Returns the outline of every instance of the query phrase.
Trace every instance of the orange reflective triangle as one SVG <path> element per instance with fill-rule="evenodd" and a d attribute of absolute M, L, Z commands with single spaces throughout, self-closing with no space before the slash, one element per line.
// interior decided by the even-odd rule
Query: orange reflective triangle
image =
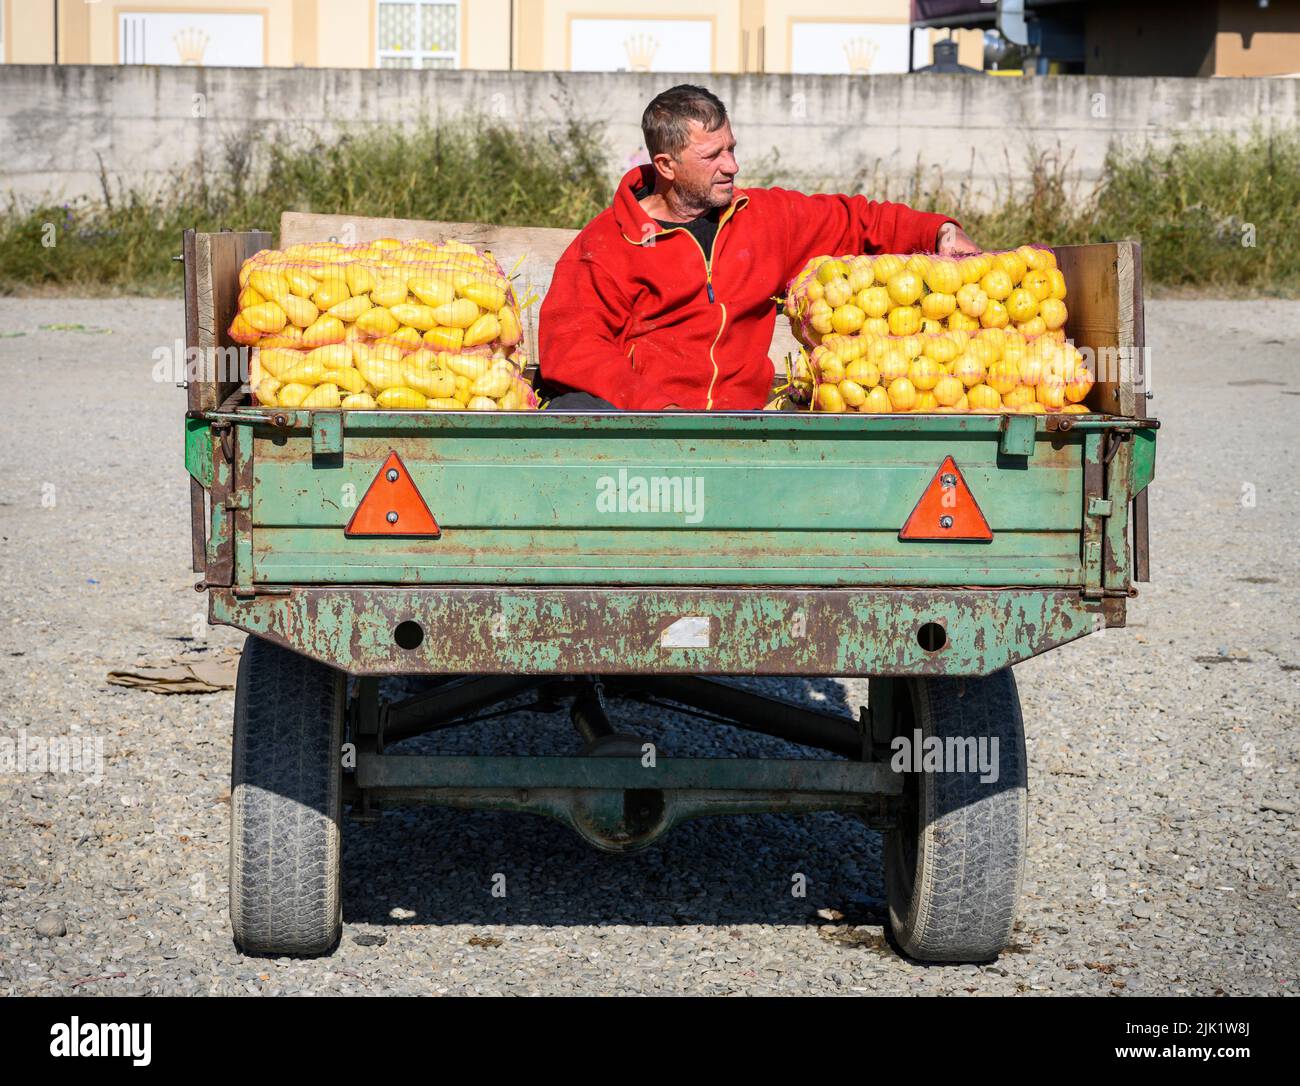
<path fill-rule="evenodd" d="M 920 498 L 900 532 L 900 540 L 916 540 L 990 541 L 994 535 L 951 455 L 947 456 Z"/>
<path fill-rule="evenodd" d="M 372 482 L 345 529 L 345 536 L 440 536 L 440 528 L 395 450 L 390 454 Z"/>

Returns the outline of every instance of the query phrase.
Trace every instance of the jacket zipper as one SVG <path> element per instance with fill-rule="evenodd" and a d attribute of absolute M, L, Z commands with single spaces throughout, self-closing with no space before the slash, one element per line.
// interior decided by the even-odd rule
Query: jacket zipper
<path fill-rule="evenodd" d="M 718 248 L 718 235 L 722 233 L 722 228 L 735 212 L 749 202 L 747 198 L 742 201 L 732 204 L 718 221 L 718 228 L 709 247 L 708 256 L 704 252 L 704 247 L 695 236 L 683 226 L 676 226 L 669 230 L 662 230 L 654 237 L 662 237 L 666 234 L 687 233 L 700 251 L 700 257 L 704 262 L 704 288 L 709 297 L 709 305 L 717 304 L 717 298 L 713 292 L 713 258 Z M 709 389 L 704 395 L 704 410 L 709 411 L 713 406 L 713 386 L 718 383 L 718 362 L 713 353 L 727 325 L 727 308 L 724 304 L 722 308 L 722 322 L 718 327 L 718 332 L 709 348 L 709 362 L 713 367 L 713 375 L 709 380 Z M 645 245 L 644 241 L 638 242 L 624 234 L 623 238 L 635 245 Z"/>
<path fill-rule="evenodd" d="M 693 234 L 681 227 L 663 231 L 663 234 L 674 232 L 686 232 L 697 247 L 706 266 L 706 293 L 711 304 L 717 304 L 712 281 L 712 267 L 717 241 L 723 226 L 729 219 L 739 205 L 732 205 L 720 220 L 710 246 L 710 252 L 706 255 L 703 248 Z M 718 368 L 714 351 L 725 327 L 727 319 L 726 306 L 722 305 L 722 320 L 717 334 L 710 348 L 710 360 L 713 370 L 709 386 L 706 392 L 706 411 L 712 408 L 712 391 L 718 375 Z"/>
<path fill-rule="evenodd" d="M 716 303 L 715 295 L 712 283 L 712 267 L 717 241 L 723 226 L 730 218 L 739 205 L 732 205 L 719 220 L 718 228 L 712 240 L 709 253 L 706 255 L 697 238 L 683 227 L 676 227 L 661 232 L 660 236 L 675 232 L 685 232 L 696 245 L 700 252 L 706 268 L 706 292 L 711 304 Z"/>

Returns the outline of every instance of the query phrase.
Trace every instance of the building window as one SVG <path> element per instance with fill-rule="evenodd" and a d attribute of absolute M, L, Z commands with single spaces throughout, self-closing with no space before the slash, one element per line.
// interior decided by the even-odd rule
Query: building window
<path fill-rule="evenodd" d="M 383 68 L 417 68 L 454 69 L 460 66 L 459 40 L 460 4 L 457 0 L 430 3 L 405 0 L 377 0 L 377 66 Z"/>

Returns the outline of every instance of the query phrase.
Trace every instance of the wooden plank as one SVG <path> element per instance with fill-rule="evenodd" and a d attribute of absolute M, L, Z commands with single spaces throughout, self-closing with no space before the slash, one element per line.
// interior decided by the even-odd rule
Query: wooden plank
<path fill-rule="evenodd" d="M 1117 242 L 1116 246 L 1117 256 L 1117 271 L 1115 287 L 1118 301 L 1118 345 L 1120 349 L 1120 366 L 1118 378 L 1120 409 L 1119 413 L 1127 417 L 1136 417 L 1139 411 L 1136 400 L 1135 386 L 1138 380 L 1136 372 L 1140 364 L 1136 354 L 1136 327 L 1138 290 L 1137 278 L 1140 274 L 1140 259 L 1136 253 L 1136 245 L 1131 242 Z"/>
<path fill-rule="evenodd" d="M 183 232 L 182 254 L 183 258 L 185 338 L 187 352 L 186 358 L 187 406 L 191 411 L 200 409 L 201 382 L 198 373 L 189 373 L 190 350 L 199 348 L 198 291 L 197 279 L 198 273 L 196 242 L 196 231 L 191 227 Z"/>
<path fill-rule="evenodd" d="M 1147 394 L 1150 388 L 1146 362 L 1145 340 L 1144 292 L 1141 244 L 1137 243 L 1125 243 L 1132 247 L 1132 339 L 1135 352 L 1135 368 L 1133 376 L 1133 389 L 1135 400 L 1135 416 L 1141 418 L 1149 417 Z"/>
<path fill-rule="evenodd" d="M 491 252 L 508 275 L 513 273 L 516 295 L 522 304 L 535 295 L 537 299 L 523 310 L 522 321 L 529 360 L 538 359 L 537 322 L 540 300 L 549 288 L 554 266 L 579 231 L 570 229 L 504 226 L 479 223 L 461 223 L 291 212 L 284 212 L 280 219 L 280 248 L 302 243 L 335 240 L 345 244 L 357 244 L 384 238 L 403 240 L 461 241 Z"/>
<path fill-rule="evenodd" d="M 1091 408 L 1105 413 L 1132 416 L 1134 412 L 1133 372 L 1138 311 L 1134 305 L 1136 277 L 1140 274 L 1140 258 L 1132 241 L 1074 246 L 1060 246 L 1055 249 L 1059 265 L 1066 279 L 1068 319 L 1066 325 L 1067 336 L 1081 349 L 1091 348 L 1099 365 L 1098 382 L 1086 401 Z"/>
<path fill-rule="evenodd" d="M 271 235 L 264 231 L 200 233 L 195 235 L 196 345 L 200 348 L 203 371 L 198 380 L 197 410 L 213 410 L 240 386 L 241 382 L 229 372 L 230 366 L 221 364 L 229 355 L 229 349 L 239 349 L 228 337 L 227 330 L 235 314 L 239 290 L 238 271 L 243 262 L 256 252 L 271 247 Z"/>
<path fill-rule="evenodd" d="M 579 232 L 572 229 L 508 226 L 489 224 L 414 220 L 292 212 L 284 212 L 281 217 L 279 246 L 283 248 L 296 244 L 332 240 L 347 244 L 359 244 L 382 238 L 404 240 L 461 241 L 493 252 L 508 272 L 520 259 L 548 284 L 553 266 Z"/>
<path fill-rule="evenodd" d="M 1140 247 L 1131 242 L 1057 247 L 1058 262 L 1066 278 L 1069 315 L 1065 331 L 1077 344 L 1114 358 L 1118 350 L 1121 367 L 1117 379 L 1099 380 L 1087 404 L 1104 413 L 1132 415 L 1136 409 L 1132 381 L 1131 349 L 1141 341 Z M 516 291 L 522 301 L 533 293 L 544 298 L 556 263 L 577 234 L 576 230 L 292 212 L 282 213 L 279 246 L 333 240 L 352 245 L 390 236 L 399 240 L 459 240 L 492 252 L 507 273 L 517 270 Z M 786 357 L 800 350 L 783 315 L 778 313 L 769 352 L 779 382 L 784 379 Z M 537 360 L 537 303 L 524 311 L 523 322 L 530 360 Z"/>
<path fill-rule="evenodd" d="M 190 353 L 198 348 L 198 309 L 196 231 L 191 227 L 183 232 L 182 245 L 183 263 L 187 410 L 196 410 L 200 408 L 202 386 L 199 373 L 189 373 L 189 359 L 194 356 Z M 206 564 L 206 534 L 207 526 L 206 491 L 198 479 L 190 478 L 190 498 L 192 553 L 192 567 L 195 572 L 203 572 Z"/>
<path fill-rule="evenodd" d="M 309 242 L 334 240 L 349 244 L 366 242 L 386 237 L 402 240 L 459 240 L 491 251 L 508 274 L 519 264 L 515 290 L 521 301 L 535 292 L 539 300 L 524 311 L 523 322 L 529 358 L 535 363 L 538 357 L 537 322 L 541 299 L 549 288 L 555 264 L 577 234 L 578 230 L 334 215 L 284 211 L 281 218 L 279 247 Z M 778 312 L 769 353 L 779 383 L 785 380 L 785 356 L 798 353 L 799 347 L 783 315 Z"/>

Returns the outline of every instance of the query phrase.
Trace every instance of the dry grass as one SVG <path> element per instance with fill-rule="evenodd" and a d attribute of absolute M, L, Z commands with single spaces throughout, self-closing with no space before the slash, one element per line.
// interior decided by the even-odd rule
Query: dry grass
<path fill-rule="evenodd" d="M 480 121 L 446 128 L 372 129 L 360 135 L 290 147 L 245 139 L 230 143 L 224 161 L 203 181 L 179 176 L 157 192 L 116 189 L 105 177 L 102 198 L 66 205 L 12 206 L 0 212 L 0 292 L 175 293 L 180 289 L 179 266 L 172 262 L 183 228 L 274 228 L 283 209 L 570 228 L 581 226 L 608 204 L 610 186 L 600 134 L 575 127 L 565 133 L 527 134 Z M 1024 181 L 979 201 L 965 183 L 950 185 L 940 171 L 919 169 L 909 178 L 888 183 L 875 166 L 843 179 L 824 178 L 823 190 L 860 191 L 959 214 L 970 235 L 991 249 L 1032 241 L 1063 244 L 1131 238 L 1143 242 L 1146 280 L 1153 287 L 1206 290 L 1231 295 L 1300 295 L 1300 235 L 1286 223 L 1300 202 L 1300 133 L 1222 137 L 1110 155 L 1096 187 L 1080 192 L 1068 154 L 1033 152 Z M 747 171 L 747 184 L 782 182 L 780 162 L 768 162 Z"/>

